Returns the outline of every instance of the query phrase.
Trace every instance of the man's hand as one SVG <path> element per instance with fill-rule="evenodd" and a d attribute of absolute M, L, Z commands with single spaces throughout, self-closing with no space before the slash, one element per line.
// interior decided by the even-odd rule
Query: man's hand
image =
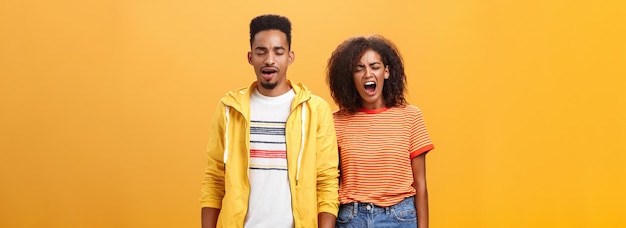
<path fill-rule="evenodd" d="M 322 212 L 318 214 L 318 227 L 321 228 L 332 228 L 335 226 L 336 218 L 333 214 L 326 212 Z"/>
<path fill-rule="evenodd" d="M 220 212 L 220 209 L 214 208 L 210 208 L 206 207 L 201 209 L 201 218 L 202 228 L 215 228 L 217 224 L 218 217 Z"/>

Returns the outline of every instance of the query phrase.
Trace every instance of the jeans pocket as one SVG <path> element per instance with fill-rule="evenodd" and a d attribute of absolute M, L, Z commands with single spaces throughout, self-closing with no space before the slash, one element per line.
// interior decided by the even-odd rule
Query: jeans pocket
<path fill-rule="evenodd" d="M 353 219 L 353 205 L 348 205 L 341 205 L 337 216 L 336 222 L 339 223 L 343 224 L 348 223 Z"/>
<path fill-rule="evenodd" d="M 416 212 L 414 208 L 402 207 L 397 207 L 399 208 L 394 208 L 393 213 L 394 217 L 399 221 L 415 221 L 417 220 L 417 216 Z"/>

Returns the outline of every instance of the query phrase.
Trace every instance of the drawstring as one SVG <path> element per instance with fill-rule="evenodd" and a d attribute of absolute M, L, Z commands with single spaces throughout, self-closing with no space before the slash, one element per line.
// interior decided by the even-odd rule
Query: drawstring
<path fill-rule="evenodd" d="M 297 163 L 296 182 L 296 186 L 298 183 L 299 175 L 300 171 L 302 156 L 303 151 L 305 142 L 305 133 L 306 113 L 306 103 L 305 101 L 302 105 L 302 117 L 301 122 L 302 120 L 301 127 L 301 143 L 300 150 L 298 156 Z"/>
<path fill-rule="evenodd" d="M 226 121 L 224 133 L 225 144 L 224 145 L 224 155 L 223 160 L 224 164 L 226 164 L 228 156 L 228 137 L 227 132 L 228 134 L 229 116 L 229 111 L 230 107 L 225 105 L 225 111 Z"/>

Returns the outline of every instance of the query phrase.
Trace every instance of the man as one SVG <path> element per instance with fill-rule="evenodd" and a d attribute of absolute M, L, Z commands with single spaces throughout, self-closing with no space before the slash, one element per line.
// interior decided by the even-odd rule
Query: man
<path fill-rule="evenodd" d="M 334 227 L 338 206 L 338 155 L 335 132 L 330 106 L 321 98 L 312 94 L 304 85 L 294 83 L 286 78 L 287 67 L 294 61 L 295 55 L 291 48 L 291 23 L 286 17 L 275 15 L 262 15 L 253 19 L 250 24 L 250 39 L 251 51 L 247 54 L 248 61 L 254 68 L 256 79 L 249 87 L 227 93 L 219 102 L 212 123 L 208 148 L 208 165 L 206 169 L 201 191 L 202 227 Z"/>

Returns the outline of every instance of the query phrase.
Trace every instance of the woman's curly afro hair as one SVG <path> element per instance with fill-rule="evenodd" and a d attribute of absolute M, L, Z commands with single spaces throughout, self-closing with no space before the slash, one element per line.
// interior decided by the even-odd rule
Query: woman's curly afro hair
<path fill-rule="evenodd" d="M 361 106 L 362 100 L 355 86 L 353 76 L 353 71 L 359 60 L 367 50 L 372 50 L 378 53 L 381 57 L 382 62 L 384 66 L 389 68 L 389 78 L 385 80 L 382 92 L 384 102 L 386 107 L 402 106 L 408 104 L 404 96 L 406 84 L 406 78 L 402 58 L 394 44 L 390 41 L 379 35 L 373 35 L 366 37 L 361 36 L 351 38 L 340 44 L 332 54 L 328 61 L 327 68 L 327 77 L 326 79 L 330 89 L 331 96 L 341 111 L 351 114 L 356 113 Z"/>

